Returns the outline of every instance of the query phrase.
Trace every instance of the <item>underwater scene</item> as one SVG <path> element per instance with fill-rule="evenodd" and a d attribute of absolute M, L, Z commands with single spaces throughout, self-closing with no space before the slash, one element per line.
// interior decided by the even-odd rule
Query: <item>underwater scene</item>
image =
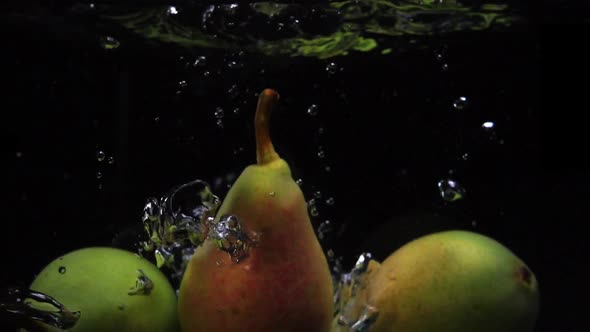
<path fill-rule="evenodd" d="M 582 250 L 582 241 L 559 251 L 551 247 L 566 231 L 546 227 L 546 188 L 558 196 L 560 188 L 544 173 L 540 76 L 541 45 L 529 3 L 503 0 L 349 0 L 216 1 L 100 0 L 96 1 L 49 1 L 13 6 L 3 12 L 0 22 L 9 35 L 3 48 L 11 84 L 8 106 L 18 119 L 8 131 L 16 136 L 15 185 L 1 278 L 0 331 L 131 331 L 162 332 L 236 331 L 385 332 L 512 332 L 573 331 L 574 310 L 567 310 L 570 292 L 557 291 L 556 283 L 574 284 L 578 280 L 570 265 L 559 268 L 568 252 Z"/>

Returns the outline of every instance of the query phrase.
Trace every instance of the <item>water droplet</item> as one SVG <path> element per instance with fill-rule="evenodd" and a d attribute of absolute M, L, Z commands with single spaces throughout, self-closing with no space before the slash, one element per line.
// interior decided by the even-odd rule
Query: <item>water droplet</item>
<path fill-rule="evenodd" d="M 134 286 L 130 288 L 128 295 L 149 295 L 154 287 L 153 281 L 140 269 L 137 270 L 138 275 Z"/>
<path fill-rule="evenodd" d="M 107 163 L 112 165 L 112 163 L 113 165 L 115 160 L 114 157 L 110 156 L 109 156 L 107 159 Z"/>
<path fill-rule="evenodd" d="M 224 128 L 223 120 L 222 119 L 218 119 L 216 122 L 216 125 L 220 128 Z"/>
<path fill-rule="evenodd" d="M 334 74 L 338 72 L 338 71 L 342 71 L 342 67 L 341 69 L 336 63 L 332 62 L 329 62 L 326 67 L 326 71 L 330 74 Z"/>
<path fill-rule="evenodd" d="M 466 108 L 467 104 L 467 98 L 463 96 L 462 96 L 458 98 L 453 102 L 453 107 L 457 110 L 463 110 Z"/>
<path fill-rule="evenodd" d="M 170 15 L 174 15 L 178 14 L 178 12 L 176 8 L 177 7 L 171 6 L 170 6 L 167 11 L 167 14 Z"/>
<path fill-rule="evenodd" d="M 447 179 L 445 180 L 441 180 L 437 183 L 440 193 L 441 197 L 447 202 L 451 202 L 456 201 L 463 198 L 465 194 L 465 190 L 459 183 L 454 180 Z"/>
<path fill-rule="evenodd" d="M 300 178 L 295 181 L 298 186 L 301 187 L 303 184 L 303 180 Z"/>
<path fill-rule="evenodd" d="M 195 60 L 193 64 L 194 67 L 201 67 L 206 65 L 206 57 L 204 56 L 198 56 Z"/>
<path fill-rule="evenodd" d="M 104 151 L 100 150 L 98 152 L 97 150 L 96 157 L 99 162 L 105 161 L 104 160 L 106 156 Z"/>
<path fill-rule="evenodd" d="M 217 107 L 215 112 L 214 114 L 217 119 L 222 119 L 224 116 L 224 112 L 222 108 L 221 107 Z"/>
<path fill-rule="evenodd" d="M 60 266 L 58 270 L 59 273 L 61 274 L 65 274 L 66 272 L 66 267 L 64 266 Z"/>
<path fill-rule="evenodd" d="M 495 126 L 496 125 L 492 122 L 491 121 L 487 121 L 482 124 L 482 127 L 486 130 L 492 130 Z"/>
<path fill-rule="evenodd" d="M 330 206 L 333 206 L 335 203 L 335 199 L 333 197 L 329 197 L 326 201 L 326 204 Z"/>
<path fill-rule="evenodd" d="M 111 50 L 116 49 L 120 46 L 120 42 L 118 40 L 111 36 L 105 36 L 100 38 L 100 42 L 103 49 L 107 50 Z"/>
<path fill-rule="evenodd" d="M 325 221 L 321 223 L 318 227 L 317 232 L 319 240 L 320 239 L 324 239 L 326 234 L 327 233 L 331 232 L 333 229 L 332 224 L 330 220 L 325 220 Z"/>
<path fill-rule="evenodd" d="M 314 104 L 312 104 L 312 105 L 308 107 L 307 112 L 308 115 L 312 116 L 316 116 L 318 112 L 318 106 Z"/>
<path fill-rule="evenodd" d="M 97 179 L 101 179 L 103 175 L 100 171 L 97 171 L 96 173 L 96 177 Z"/>

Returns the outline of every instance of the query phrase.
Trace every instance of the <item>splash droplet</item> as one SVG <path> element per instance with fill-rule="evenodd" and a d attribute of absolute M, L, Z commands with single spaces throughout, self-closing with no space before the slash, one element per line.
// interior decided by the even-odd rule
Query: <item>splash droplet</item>
<path fill-rule="evenodd" d="M 97 151 L 96 155 L 97 161 L 101 162 L 104 161 L 104 160 L 106 156 L 105 152 L 101 150 Z"/>
<path fill-rule="evenodd" d="M 308 107 L 307 112 L 308 115 L 312 116 L 316 116 L 318 112 L 318 106 L 314 104 L 312 104 L 312 105 Z"/>
<path fill-rule="evenodd" d="M 465 194 L 465 190 L 457 181 L 450 179 L 444 179 L 446 180 L 441 180 L 437 183 L 440 193 L 441 197 L 448 202 L 453 202 L 463 198 Z"/>

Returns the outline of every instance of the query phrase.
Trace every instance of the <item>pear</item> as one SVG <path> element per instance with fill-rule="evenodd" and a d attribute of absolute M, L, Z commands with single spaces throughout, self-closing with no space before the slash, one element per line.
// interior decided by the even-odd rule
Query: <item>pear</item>
<path fill-rule="evenodd" d="M 92 247 L 76 250 L 66 254 L 49 263 L 37 276 L 30 287 L 32 290 L 49 295 L 73 312 L 79 312 L 79 317 L 74 326 L 66 331 L 77 332 L 127 331 L 132 332 L 171 332 L 178 331 L 178 321 L 176 309 L 176 294 L 164 274 L 152 263 L 131 252 L 109 247 Z M 44 303 L 31 300 L 30 304 L 34 309 L 56 311 L 54 307 Z M 62 330 L 44 323 L 38 323 L 42 329 L 51 332 Z"/>
<path fill-rule="evenodd" d="M 522 332 L 533 331 L 539 308 L 538 284 L 534 274 L 525 263 L 506 247 L 489 237 L 469 231 L 443 231 L 423 236 L 406 244 L 390 255 L 372 275 L 361 297 L 365 299 L 364 311 L 365 319 L 373 321 L 368 332 L 463 332 L 467 331 L 490 332 Z"/>
<path fill-rule="evenodd" d="M 219 248 L 219 243 L 209 240 L 196 250 L 185 271 L 179 293 L 179 316 L 183 332 L 279 331 L 329 332 L 333 308 L 332 300 L 333 288 L 329 267 L 323 251 L 316 237 L 310 221 L 304 197 L 299 187 L 293 180 L 289 166 L 275 151 L 269 135 L 270 112 L 278 102 L 279 95 L 271 89 L 265 89 L 259 96 L 255 119 L 257 164 L 246 167 L 227 194 L 215 218 L 217 222 L 229 216 L 237 218 L 241 228 L 248 231 L 256 241 L 247 251 L 247 256 L 236 258 Z"/>

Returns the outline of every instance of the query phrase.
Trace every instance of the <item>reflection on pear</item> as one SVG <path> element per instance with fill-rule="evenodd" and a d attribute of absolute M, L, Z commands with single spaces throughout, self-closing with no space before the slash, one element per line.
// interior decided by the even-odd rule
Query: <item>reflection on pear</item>
<path fill-rule="evenodd" d="M 267 88 L 260 94 L 255 119 L 257 163 L 246 168 L 229 191 L 218 212 L 212 230 L 218 231 L 215 238 L 204 243 L 193 256 L 184 274 L 179 294 L 179 312 L 182 331 L 187 332 L 210 331 L 274 331 L 294 331 L 321 332 L 329 330 L 332 313 L 332 281 L 326 258 L 313 230 L 308 214 L 304 197 L 298 185 L 293 181 L 289 166 L 275 151 L 269 136 L 270 111 L 278 101 L 278 93 Z M 224 241 L 236 243 L 242 246 L 224 245 Z M 240 229 L 241 237 L 231 232 Z M 256 242 L 248 241 L 256 233 Z"/>

